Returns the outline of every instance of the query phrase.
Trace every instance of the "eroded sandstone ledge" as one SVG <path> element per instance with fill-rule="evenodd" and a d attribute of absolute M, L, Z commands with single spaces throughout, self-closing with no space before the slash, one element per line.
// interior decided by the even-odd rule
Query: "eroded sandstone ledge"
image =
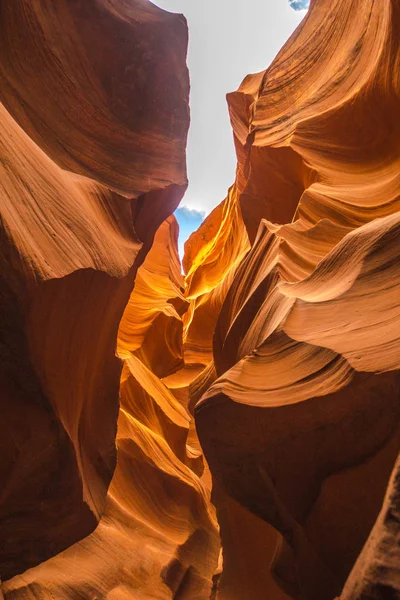
<path fill-rule="evenodd" d="M 186 188 L 185 148 L 188 125 L 187 27 L 182 17 L 164 12 L 145 0 L 56 0 L 4 0 L 0 5 L 1 308 L 2 453 L 0 507 L 0 572 L 5 600 L 61 599 L 154 600 L 383 600 L 400 595 L 398 457 L 400 436 L 399 197 L 399 44 L 400 8 L 396 0 L 314 0 L 305 19 L 266 71 L 248 76 L 228 101 L 238 161 L 236 179 L 227 196 L 186 243 L 182 277 L 177 250 L 178 225 L 172 215 Z"/>

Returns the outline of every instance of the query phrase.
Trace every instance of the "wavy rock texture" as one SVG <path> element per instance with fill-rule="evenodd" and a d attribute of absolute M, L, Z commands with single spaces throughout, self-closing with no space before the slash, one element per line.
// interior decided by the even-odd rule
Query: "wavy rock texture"
<path fill-rule="evenodd" d="M 400 333 L 398 256 L 400 235 L 398 84 L 400 10 L 397 2 L 347 1 L 328 2 L 321 0 L 312 3 L 306 18 L 266 72 L 247 77 L 237 92 L 228 96 L 238 159 L 235 191 L 252 248 L 236 270 L 217 319 L 213 344 L 213 362 L 191 386 L 198 434 L 214 479 L 214 497 L 220 522 L 225 561 L 218 596 L 227 600 L 280 597 L 270 575 L 290 598 L 328 600 L 338 596 L 377 518 L 400 444 Z M 238 526 L 251 531 L 251 514 L 259 520 L 252 537 L 243 547 L 235 533 Z M 248 563 L 248 546 L 260 547 L 258 576 L 254 576 L 255 562 Z M 261 519 L 273 528 L 262 529 Z"/>
<path fill-rule="evenodd" d="M 174 184 L 186 186 L 184 155 L 188 124 L 186 55 L 187 29 L 183 18 L 162 11 L 146 0 L 90 0 L 86 2 L 62 0 L 55 3 L 50 0 L 19 0 L 15 2 L 4 0 L 1 5 L 1 61 L 2 101 L 29 136 L 61 167 L 91 178 L 122 194 L 137 197 Z"/>
<path fill-rule="evenodd" d="M 185 147 L 188 124 L 188 76 L 185 62 L 187 31 L 183 18 L 165 13 L 147 2 L 93 0 L 89 2 L 22 0 L 0 2 L 0 106 L 1 266 L 1 416 L 2 428 L 0 480 L 0 571 L 3 581 L 55 554 L 92 532 L 102 515 L 108 487 L 115 468 L 115 442 L 121 362 L 115 355 L 118 326 L 139 266 L 151 244 L 155 231 L 177 205 L 186 187 Z"/>
<path fill-rule="evenodd" d="M 189 309 L 184 317 L 184 347 L 186 363 L 198 364 L 208 366 L 212 360 L 212 340 L 218 315 L 221 307 L 232 281 L 237 267 L 249 249 L 249 242 L 242 218 L 236 189 L 234 185 L 229 191 L 228 197 L 209 215 L 197 232 L 193 233 L 185 245 L 185 255 L 183 261 L 183 267 L 186 273 L 185 282 L 186 289 L 185 296 L 189 302 Z"/>
<path fill-rule="evenodd" d="M 6 600 L 61 598 L 66 600 L 72 597 L 119 599 L 138 598 L 173 599 L 209 599 L 211 592 L 213 575 L 217 565 L 220 546 L 215 511 L 210 502 L 210 488 L 202 480 L 203 464 L 200 450 L 189 444 L 195 442 L 192 420 L 185 406 L 188 396 L 178 399 L 160 378 L 182 367 L 182 321 L 175 306 L 180 310 L 185 306 L 181 292 L 183 283 L 177 251 L 177 224 L 174 217 L 169 217 L 157 230 L 152 248 L 137 273 L 135 284 L 119 327 L 118 354 L 125 360 L 121 380 L 117 440 L 117 465 L 108 493 L 103 514 L 95 532 L 58 555 L 4 584 Z M 176 346 L 168 345 L 169 338 L 179 340 Z"/>
<path fill-rule="evenodd" d="M 228 99 L 238 161 L 236 179 L 226 198 L 186 243 L 183 280 L 177 253 L 177 222 L 171 215 L 186 188 L 185 147 L 188 122 L 188 81 L 185 60 L 187 33 L 183 18 L 161 11 L 145 0 L 93 0 L 89 2 L 12 0 L 0 2 L 1 188 L 2 203 L 1 364 L 3 434 L 0 505 L 0 572 L 5 600 L 61 599 L 160 600 L 381 600 L 398 595 L 398 462 L 392 472 L 400 447 L 400 290 L 398 262 L 400 239 L 399 56 L 400 6 L 396 0 L 314 0 L 304 21 L 265 72 L 249 76 Z"/>
<path fill-rule="evenodd" d="M 135 354 L 143 361 L 154 374 L 161 378 L 167 377 L 184 366 L 182 336 L 183 327 L 182 316 L 188 308 L 188 303 L 183 296 L 184 283 L 177 251 L 178 225 L 175 217 L 171 216 L 159 228 L 145 262 L 139 270 L 135 282 L 135 286 L 125 310 L 120 326 L 118 337 L 118 355 L 123 358 Z"/>

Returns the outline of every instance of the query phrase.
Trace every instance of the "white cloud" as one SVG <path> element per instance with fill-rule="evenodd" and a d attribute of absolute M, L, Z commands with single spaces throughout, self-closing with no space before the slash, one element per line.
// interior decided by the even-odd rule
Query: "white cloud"
<path fill-rule="evenodd" d="M 310 2 L 309 0 L 289 0 L 290 7 L 297 11 L 306 10 L 308 9 Z"/>

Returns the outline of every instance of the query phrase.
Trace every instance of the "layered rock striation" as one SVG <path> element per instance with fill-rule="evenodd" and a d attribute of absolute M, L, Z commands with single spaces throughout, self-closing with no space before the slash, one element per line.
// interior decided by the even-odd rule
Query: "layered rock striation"
<path fill-rule="evenodd" d="M 399 559 L 400 333 L 398 252 L 400 241 L 399 50 L 400 8 L 396 0 L 314 0 L 302 23 L 266 71 L 248 76 L 228 100 L 238 162 L 235 181 L 227 196 L 186 243 L 182 276 L 177 249 L 178 226 L 172 214 L 186 189 L 185 147 L 188 124 L 187 30 L 183 17 L 166 13 L 145 0 L 48 1 L 0 1 L 0 81 L 1 323 L 0 364 L 2 430 L 0 476 L 0 571 L 4 599 L 211 600 L 382 600 L 398 596 L 400 585 Z"/>
<path fill-rule="evenodd" d="M 279 597 L 268 571 L 288 597 L 320 600 L 338 597 L 378 515 L 400 444 L 399 413 L 399 297 L 397 256 L 399 243 L 399 128 L 398 124 L 399 90 L 393 68 L 399 61 L 398 33 L 400 13 L 396 2 L 328 2 L 315 1 L 298 29 L 266 72 L 247 77 L 237 92 L 228 96 L 238 159 L 237 177 L 234 187 L 251 248 L 236 270 L 218 316 L 213 339 L 213 361 L 198 379 L 192 390 L 197 428 L 212 474 L 226 560 L 218 597 L 225 599 Z M 243 549 L 235 534 L 238 519 L 251 527 L 250 515 L 226 499 L 226 495 L 273 529 L 258 527 Z M 264 554 L 263 584 L 254 575 L 254 568 L 247 559 L 247 547 L 255 544 Z M 243 565 L 240 579 L 234 564 Z"/>
<path fill-rule="evenodd" d="M 168 374 L 182 366 L 182 321 L 178 312 L 186 303 L 182 300 L 183 278 L 178 267 L 176 219 L 172 215 L 158 228 L 152 248 L 137 273 L 134 287 L 119 327 L 117 353 L 124 360 L 120 384 L 120 405 L 116 438 L 117 464 L 106 499 L 103 513 L 98 526 L 92 534 L 51 559 L 4 584 L 7 599 L 59 598 L 65 600 L 73 597 L 123 599 L 210 598 L 213 575 L 217 565 L 220 545 L 214 506 L 210 502 L 210 487 L 202 479 L 204 467 L 200 450 L 190 443 L 189 434 L 191 419 L 186 407 L 187 398 L 175 394 L 162 380 L 168 381 Z M 176 347 L 170 343 L 170 338 L 179 340 Z"/>
<path fill-rule="evenodd" d="M 174 211 L 186 188 L 185 148 L 188 125 L 188 77 L 186 62 L 187 26 L 181 17 L 165 13 L 146 1 L 131 2 L 96 0 L 87 2 L 20 0 L 0 3 L 0 74 L 1 304 L 1 416 L 0 573 L 3 581 L 49 558 L 92 532 L 103 514 L 106 496 L 116 463 L 115 439 L 117 427 L 121 362 L 115 355 L 118 327 L 133 286 L 136 271 L 146 255 L 158 226 Z"/>

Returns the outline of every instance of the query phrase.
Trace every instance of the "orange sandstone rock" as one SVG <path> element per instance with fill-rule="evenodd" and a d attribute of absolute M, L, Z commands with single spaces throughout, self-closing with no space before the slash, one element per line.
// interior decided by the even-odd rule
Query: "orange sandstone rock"
<path fill-rule="evenodd" d="M 348 579 L 341 595 L 341 600 L 360 600 L 368 598 L 379 600 L 383 598 L 396 598 L 400 593 L 400 521 L 399 517 L 400 495 L 400 458 L 398 458 L 394 467 L 381 511 L 368 539 Z"/>
<path fill-rule="evenodd" d="M 400 335 L 398 301 L 400 292 L 397 259 L 399 244 L 399 125 L 397 117 L 400 96 L 393 66 L 399 62 L 398 38 L 400 14 L 397 2 L 329 2 L 316 0 L 298 29 L 265 73 L 247 77 L 238 92 L 228 96 L 238 159 L 236 188 L 242 216 L 252 248 L 237 268 L 218 317 L 213 340 L 213 362 L 191 386 L 198 434 L 216 486 L 223 492 L 215 497 L 218 512 L 224 514 L 224 493 L 279 532 L 274 559 L 265 551 L 264 563 L 287 596 L 298 599 L 329 600 L 339 595 L 377 517 L 400 445 L 399 380 Z M 254 576 L 249 569 L 238 586 L 231 583 L 238 573 L 230 567 L 241 553 L 234 535 L 235 521 L 225 518 L 220 530 L 228 568 L 222 576 L 219 597 L 234 600 L 263 597 L 254 585 Z M 254 544 L 261 546 L 254 533 Z"/>
<path fill-rule="evenodd" d="M 205 220 L 196 232 L 191 235 L 185 246 L 185 255 L 183 261 L 183 266 L 185 270 L 186 297 L 190 303 L 189 308 L 184 317 L 184 329 L 185 359 L 187 363 L 207 365 L 212 361 L 212 339 L 218 315 L 232 280 L 237 267 L 249 249 L 248 237 L 242 219 L 235 185 L 229 191 L 228 196 Z"/>
<path fill-rule="evenodd" d="M 236 179 L 227 196 L 186 243 L 183 279 L 177 253 L 177 225 L 172 213 L 184 192 L 188 86 L 185 58 L 187 34 L 183 18 L 163 12 L 145 0 L 93 0 L 89 2 L 0 1 L 1 195 L 1 353 L 2 415 L 0 519 L 0 572 L 5 600 L 92 598 L 154 600 L 384 600 L 399 593 L 398 542 L 398 455 L 400 443 L 400 290 L 398 262 L 400 219 L 398 86 L 400 7 L 396 0 L 313 0 L 306 18 L 266 71 L 248 77 L 228 99 L 238 161 Z"/>
<path fill-rule="evenodd" d="M 108 486 L 115 468 L 115 443 L 121 363 L 115 354 L 119 322 L 133 286 L 136 271 L 150 247 L 156 229 L 176 207 L 186 187 L 185 147 L 188 124 L 188 78 L 185 62 L 187 31 L 182 17 L 167 14 L 147 2 L 102 1 L 78 2 L 34 0 L 2 1 L 0 8 L 0 105 L 1 283 L 1 418 L 2 428 L 0 481 L 0 571 L 3 581 L 49 558 L 93 531 L 102 515 Z"/>
<path fill-rule="evenodd" d="M 152 248 L 137 273 L 135 284 L 119 327 L 118 354 L 124 361 L 121 380 L 117 440 L 117 465 L 107 496 L 103 514 L 95 531 L 60 554 L 5 583 L 6 599 L 34 598 L 39 594 L 44 599 L 55 597 L 66 600 L 75 594 L 91 598 L 105 597 L 117 600 L 127 598 L 188 599 L 196 598 L 209 600 L 220 549 L 218 528 L 214 509 L 210 502 L 210 489 L 201 478 L 203 471 L 201 452 L 196 444 L 193 422 L 185 405 L 187 399 L 174 397 L 173 373 L 164 379 L 173 387 L 168 388 L 158 376 L 181 368 L 182 321 L 175 307 L 185 306 L 181 292 L 182 276 L 177 268 L 179 261 L 177 251 L 177 225 L 174 217 L 169 217 L 157 230 Z M 181 335 L 176 354 L 168 342 L 174 327 Z"/>

